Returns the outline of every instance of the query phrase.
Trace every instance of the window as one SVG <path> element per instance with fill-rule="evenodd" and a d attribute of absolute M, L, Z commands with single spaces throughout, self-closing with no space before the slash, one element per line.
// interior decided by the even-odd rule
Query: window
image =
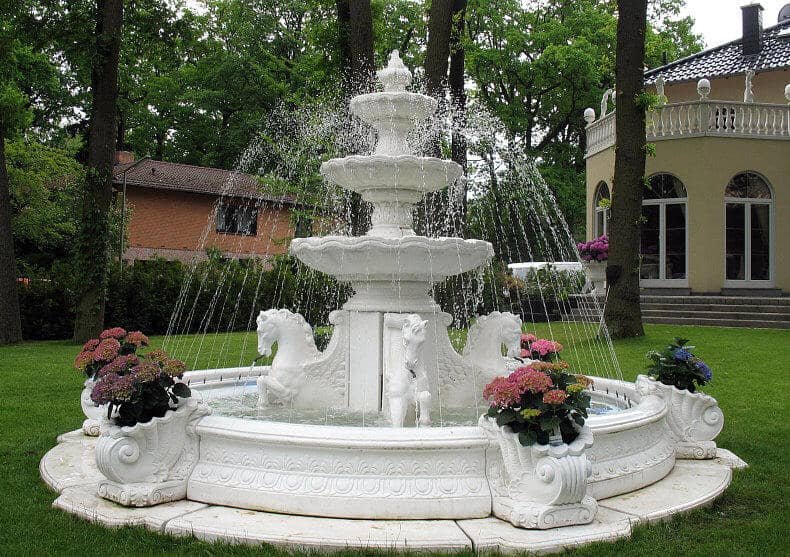
<path fill-rule="evenodd" d="M 257 235 L 257 223 L 258 209 L 256 206 L 224 204 L 219 204 L 217 208 L 216 217 L 216 230 L 218 233 L 231 234 L 236 234 L 252 236 Z"/>
<path fill-rule="evenodd" d="M 297 238 L 301 238 L 308 237 L 312 235 L 312 219 L 310 216 L 299 214 L 294 217 L 295 222 L 294 227 L 294 236 Z"/>
<path fill-rule="evenodd" d="M 640 271 L 640 278 L 644 286 L 658 286 L 679 285 L 687 283 L 687 193 L 684 185 L 677 177 L 663 173 L 651 176 L 643 197 L 642 220 L 640 243 L 641 264 Z"/>
<path fill-rule="evenodd" d="M 597 237 L 608 234 L 608 224 L 610 216 L 610 211 L 611 199 L 609 187 L 605 182 L 601 181 L 596 187 L 594 198 L 594 209 L 595 213 L 594 230 L 594 236 Z"/>
<path fill-rule="evenodd" d="M 743 285 L 750 282 L 766 282 L 771 280 L 772 274 L 771 261 L 772 239 L 772 191 L 766 180 L 755 172 L 742 172 L 733 177 L 725 188 L 725 282 L 732 286 Z"/>

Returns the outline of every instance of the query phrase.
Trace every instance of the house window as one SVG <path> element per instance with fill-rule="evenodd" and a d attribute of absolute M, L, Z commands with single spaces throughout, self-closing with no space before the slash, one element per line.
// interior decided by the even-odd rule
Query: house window
<path fill-rule="evenodd" d="M 308 216 L 299 214 L 295 216 L 294 232 L 294 236 L 297 238 L 311 237 L 312 233 L 312 219 Z"/>
<path fill-rule="evenodd" d="M 608 224 L 610 216 L 611 197 L 608 185 L 604 181 L 600 181 L 596 187 L 594 198 L 594 209 L 595 213 L 594 230 L 594 236 L 597 237 L 608 234 Z"/>
<path fill-rule="evenodd" d="M 731 179 L 725 190 L 725 279 L 732 286 L 742 285 L 752 282 L 764 283 L 771 280 L 772 272 L 771 258 L 772 242 L 772 209 L 773 199 L 771 189 L 766 180 L 755 172 L 744 172 L 738 174 Z"/>
<path fill-rule="evenodd" d="M 640 239 L 640 251 L 641 257 L 640 278 L 643 286 L 657 286 L 677 284 L 687 281 L 687 195 L 685 187 L 679 179 L 669 174 L 656 174 L 649 179 L 649 183 L 643 197 L 641 234 Z"/>
<path fill-rule="evenodd" d="M 252 236 L 257 235 L 257 224 L 258 208 L 255 206 L 226 204 L 222 203 L 218 205 L 216 215 L 216 230 L 218 233 L 231 234 L 236 234 Z"/>

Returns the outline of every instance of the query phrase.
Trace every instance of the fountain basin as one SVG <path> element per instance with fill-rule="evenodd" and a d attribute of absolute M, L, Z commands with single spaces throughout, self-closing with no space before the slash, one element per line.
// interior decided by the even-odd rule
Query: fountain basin
<path fill-rule="evenodd" d="M 325 162 L 321 165 L 320 172 L 328 180 L 346 189 L 360 193 L 366 202 L 417 203 L 426 192 L 438 191 L 457 181 L 463 172 L 461 168 L 456 162 L 430 157 L 422 157 L 408 154 L 396 155 L 375 155 L 366 156 L 354 155 Z"/>
<path fill-rule="evenodd" d="M 459 238 L 432 238 L 420 236 L 407 236 L 396 238 L 369 236 L 354 237 L 350 236 L 324 236 L 320 237 L 299 238 L 292 241 L 290 252 L 310 267 L 348 282 L 383 281 L 413 281 L 431 283 L 483 266 L 493 255 L 493 249 L 490 243 L 480 240 L 466 240 Z"/>
<path fill-rule="evenodd" d="M 386 91 L 357 95 L 350 101 L 350 110 L 366 122 L 375 126 L 378 122 L 388 123 L 395 121 L 402 121 L 411 127 L 432 115 L 438 104 L 436 99 L 426 95 L 403 91 Z"/>
<path fill-rule="evenodd" d="M 220 415 L 217 408 L 214 415 L 202 418 L 196 429 L 200 439 L 199 460 L 189 479 L 187 499 L 213 504 L 285 513 L 332 517 L 390 519 L 453 519 L 485 517 L 492 511 L 485 456 L 490 440 L 479 426 L 463 426 L 410 428 L 336 426 L 267 421 Z M 595 441 L 587 453 L 594 467 L 588 482 L 588 493 L 597 499 L 630 492 L 661 480 L 674 468 L 676 440 L 671 436 L 667 422 L 668 409 L 663 398 L 641 395 L 633 383 L 594 377 L 596 389 L 592 394 L 594 402 L 620 408 L 616 412 L 591 416 L 587 421 Z M 186 374 L 194 390 L 209 400 L 216 394 L 238 391 L 263 369 L 204 370 Z"/>

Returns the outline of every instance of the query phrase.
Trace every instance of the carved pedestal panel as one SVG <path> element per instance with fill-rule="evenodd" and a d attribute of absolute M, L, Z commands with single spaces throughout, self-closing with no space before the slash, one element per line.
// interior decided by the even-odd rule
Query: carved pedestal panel
<path fill-rule="evenodd" d="M 687 390 L 681 390 L 671 385 L 667 385 L 641 374 L 637 379 L 637 388 L 643 397 L 654 396 L 663 399 L 667 406 L 667 425 L 676 444 L 676 457 L 683 459 L 711 459 L 716 457 L 716 445 L 713 440 L 722 430 L 724 423 L 724 416 L 715 398 L 700 392 L 691 393 Z"/>
<path fill-rule="evenodd" d="M 100 434 L 100 428 L 102 417 L 106 415 L 107 410 L 106 405 L 100 406 L 95 405 L 91 398 L 91 394 L 95 381 L 87 379 L 84 384 L 84 389 L 82 390 L 80 399 L 82 410 L 86 417 L 83 423 L 82 428 L 85 435 L 96 437 Z"/>
<path fill-rule="evenodd" d="M 189 476 L 199 457 L 199 438 L 195 429 L 197 420 L 211 412 L 206 406 L 192 398 L 183 399 L 179 407 L 162 417 L 130 427 L 119 427 L 112 425 L 107 426 L 96 444 L 96 463 L 99 470 L 107 479 L 99 482 L 98 495 L 125 506 L 144 507 L 185 498 Z"/>
<path fill-rule="evenodd" d="M 490 418 L 483 416 L 479 423 L 493 441 L 487 455 L 487 474 L 492 493 L 492 510 L 494 515 L 518 527 L 541 529 L 588 523 L 594 519 L 599 504 L 587 492 L 587 479 L 592 471 L 592 466 L 585 453 L 586 449 L 593 445 L 592 433 L 587 427 L 583 428 L 578 438 L 570 444 L 521 446 L 516 435 L 508 426 L 500 427 Z"/>

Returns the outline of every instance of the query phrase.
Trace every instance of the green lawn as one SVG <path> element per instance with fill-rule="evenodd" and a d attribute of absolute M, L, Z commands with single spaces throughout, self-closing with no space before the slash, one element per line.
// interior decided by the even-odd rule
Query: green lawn
<path fill-rule="evenodd" d="M 786 555 L 790 553 L 788 503 L 790 496 L 790 452 L 787 421 L 790 386 L 790 331 L 657 326 L 648 326 L 646 338 L 616 342 L 616 348 L 626 379 L 633 379 L 644 367 L 646 349 L 662 346 L 675 335 L 690 337 L 698 352 L 714 370 L 714 382 L 704 390 L 717 398 L 726 418 L 724 430 L 716 442 L 748 461 L 750 468 L 736 472 L 732 486 L 712 506 L 658 525 L 635 528 L 632 539 L 609 544 L 597 544 L 574 551 L 572 555 Z M 82 379 L 70 366 L 77 347 L 64 342 L 37 342 L 0 348 L 0 555 L 133 555 L 161 553 L 178 554 L 286 555 L 285 551 L 270 548 L 218 545 L 154 534 L 141 528 L 126 528 L 110 531 L 49 507 L 56 496 L 39 480 L 38 462 L 60 433 L 78 428 L 83 420 L 78 401 Z M 256 351 L 253 338 L 238 334 L 204 338 L 197 366 L 248 364 Z M 196 352 L 200 339 L 181 339 L 179 353 Z M 557 340 L 571 343 L 557 329 Z M 357 556 L 371 552 L 348 552 Z M 537 332 L 546 334 L 542 325 Z"/>

